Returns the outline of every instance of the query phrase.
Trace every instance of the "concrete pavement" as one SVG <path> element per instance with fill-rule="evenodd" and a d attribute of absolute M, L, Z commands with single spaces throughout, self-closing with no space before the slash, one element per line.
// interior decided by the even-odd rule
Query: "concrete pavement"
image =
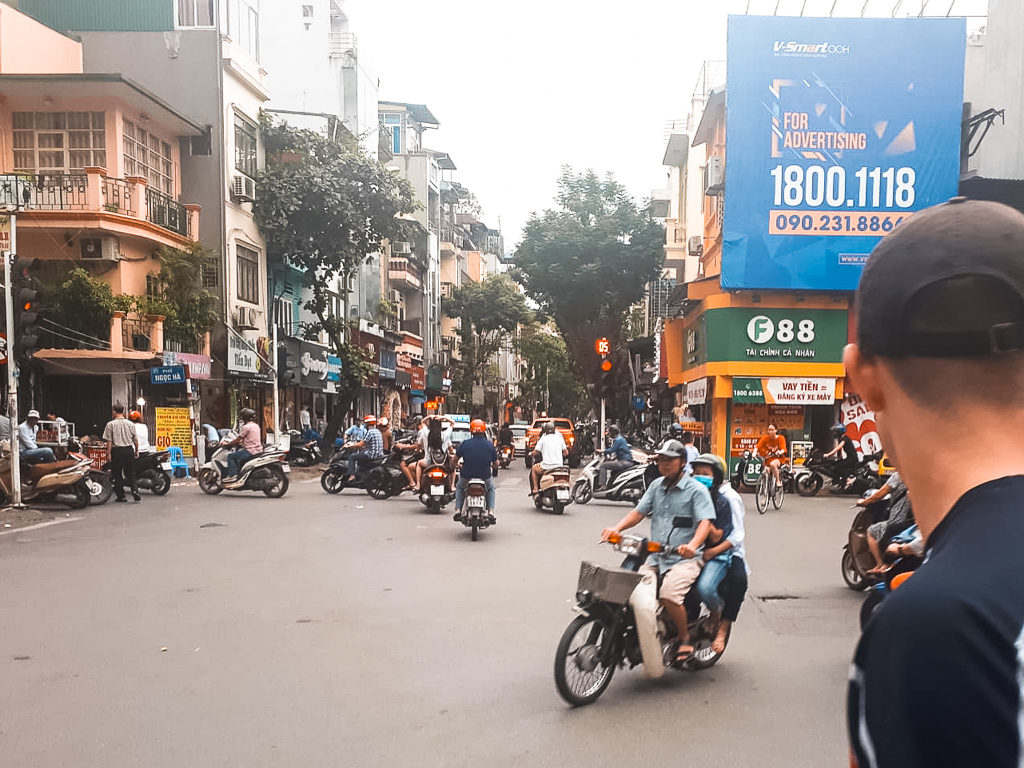
<path fill-rule="evenodd" d="M 572 505 L 562 518 L 533 509 L 521 460 L 499 478 L 498 523 L 475 542 L 448 514 L 430 515 L 410 496 L 377 503 L 361 492 L 323 493 L 316 477 L 299 478 L 281 501 L 246 493 L 207 497 L 194 487 L 176 487 L 163 500 L 145 494 L 143 503 L 92 508 L 77 522 L 0 537 L 0 754 L 9 766 L 395 766 L 613 766 L 661 761 L 742 766 L 816 766 L 846 764 L 843 700 L 861 597 L 844 588 L 839 571 L 840 550 L 852 515 L 848 500 L 787 498 L 784 510 L 758 517 L 747 494 L 751 589 L 725 658 L 714 669 L 649 683 L 639 671 L 619 671 L 603 698 L 593 706 L 572 710 L 558 698 L 551 675 L 555 645 L 572 616 L 569 607 L 581 558 L 616 563 L 615 552 L 596 544 L 600 530 L 629 509 L 623 504 Z"/>

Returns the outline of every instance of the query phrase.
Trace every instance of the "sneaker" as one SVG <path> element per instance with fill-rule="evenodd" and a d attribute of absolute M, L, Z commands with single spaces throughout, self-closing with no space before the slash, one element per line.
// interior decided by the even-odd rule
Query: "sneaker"
<path fill-rule="evenodd" d="M 453 516 L 453 521 L 460 522 L 462 521 L 463 513 L 460 511 L 456 511 L 454 515 Z"/>
<path fill-rule="evenodd" d="M 134 502 L 141 502 L 141 496 L 137 493 L 132 496 Z"/>

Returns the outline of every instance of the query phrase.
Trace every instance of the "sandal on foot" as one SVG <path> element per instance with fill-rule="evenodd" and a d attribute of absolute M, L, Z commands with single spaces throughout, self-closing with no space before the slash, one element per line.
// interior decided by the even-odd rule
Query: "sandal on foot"
<path fill-rule="evenodd" d="M 694 646 L 689 644 L 680 644 L 677 650 L 676 663 L 683 663 L 689 660 L 692 656 L 694 652 Z"/>

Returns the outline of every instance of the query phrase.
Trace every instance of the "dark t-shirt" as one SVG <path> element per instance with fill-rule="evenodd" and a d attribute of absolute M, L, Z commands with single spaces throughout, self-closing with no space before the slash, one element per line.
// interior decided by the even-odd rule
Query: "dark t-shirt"
<path fill-rule="evenodd" d="M 714 526 L 722 532 L 723 539 L 727 538 L 731 535 L 733 528 L 732 522 L 733 518 L 731 505 L 727 499 L 719 493 L 716 492 L 712 494 L 715 508 L 715 517 Z"/>
<path fill-rule="evenodd" d="M 842 445 L 842 451 L 843 459 L 848 462 L 857 460 L 858 456 L 856 448 L 852 439 L 848 435 L 844 435 L 841 441 Z"/>
<path fill-rule="evenodd" d="M 497 454 L 493 443 L 484 436 L 474 436 L 458 445 L 456 452 L 457 457 L 463 459 L 463 465 L 459 476 L 469 479 L 486 479 L 492 477 L 492 465 L 497 459 Z"/>
<path fill-rule="evenodd" d="M 1021 726 L 1024 678 L 1024 580 L 1021 569 L 1021 543 L 1024 539 L 1024 475 L 988 482 L 966 493 L 930 535 L 925 564 L 882 603 L 868 625 L 856 651 L 847 698 L 849 739 L 859 768 L 921 768 L 937 766 L 983 766 L 987 768 L 1018 768 L 1021 764 Z"/>

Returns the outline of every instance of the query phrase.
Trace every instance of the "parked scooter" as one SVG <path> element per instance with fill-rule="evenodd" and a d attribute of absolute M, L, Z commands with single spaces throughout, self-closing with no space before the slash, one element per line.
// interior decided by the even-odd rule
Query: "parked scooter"
<path fill-rule="evenodd" d="M 319 442 L 315 439 L 305 439 L 299 431 L 289 430 L 290 440 L 287 461 L 291 464 L 302 467 L 314 466 L 320 463 L 322 457 Z"/>
<path fill-rule="evenodd" d="M 64 461 L 32 464 L 21 463 L 21 497 L 23 502 L 34 501 L 62 503 L 73 509 L 85 508 L 90 502 L 90 491 L 85 479 L 91 463 L 88 459 L 72 458 Z M 13 497 L 12 488 L 11 455 L 5 451 L 0 457 L 0 504 L 8 504 Z"/>
<path fill-rule="evenodd" d="M 242 466 L 237 480 L 225 486 L 222 478 L 228 475 L 228 467 L 227 458 L 233 448 L 226 447 L 226 443 L 235 437 L 234 432 L 229 432 L 213 445 L 213 453 L 209 461 L 200 468 L 198 477 L 200 487 L 205 494 L 216 495 L 224 490 L 237 491 L 262 491 L 267 497 L 280 498 L 288 491 L 290 467 L 285 460 L 286 452 L 270 446 L 266 447 L 262 453 L 249 460 Z"/>
<path fill-rule="evenodd" d="M 577 503 L 586 505 L 592 498 L 636 503 L 643 495 L 650 483 L 659 476 L 656 467 L 650 463 L 650 457 L 644 452 L 637 449 L 632 449 L 633 466 L 620 470 L 609 479 L 607 487 L 594 491 L 603 457 L 597 453 L 583 468 L 572 490 L 572 499 Z"/>
<path fill-rule="evenodd" d="M 142 453 L 133 460 L 137 486 L 139 489 L 149 490 L 155 495 L 161 496 L 167 494 L 171 486 L 171 467 L 168 450 L 155 452 Z M 102 466 L 106 472 L 110 474 L 112 465 L 109 461 Z"/>
<path fill-rule="evenodd" d="M 420 501 L 431 513 L 439 513 L 441 509 L 454 499 L 454 487 L 458 480 L 457 473 L 449 472 L 447 458 L 443 451 L 433 450 L 430 457 L 430 463 L 422 472 L 418 496 Z"/>
<path fill-rule="evenodd" d="M 92 459 L 83 452 L 83 448 L 76 438 L 73 436 L 68 438 L 67 447 L 67 459 L 76 459 L 82 461 L 88 461 L 90 465 L 84 479 L 90 494 L 90 505 L 104 505 L 113 496 L 113 486 L 112 475 L 109 469 L 96 469 L 92 464 Z M 109 467 L 109 462 L 105 466 Z"/>
<path fill-rule="evenodd" d="M 514 447 L 511 445 L 501 445 L 498 450 L 498 456 L 501 469 L 508 469 L 514 459 Z"/>
<path fill-rule="evenodd" d="M 570 470 L 568 466 L 563 466 L 545 470 L 539 479 L 539 489 L 533 496 L 535 506 L 538 510 L 550 509 L 556 514 L 560 515 L 564 513 L 566 506 L 572 501 L 572 493 L 570 481 Z"/>
<path fill-rule="evenodd" d="M 479 531 L 495 524 L 495 517 L 487 512 L 486 505 L 486 481 L 474 478 L 467 481 L 466 494 L 462 514 L 455 519 L 471 529 L 471 541 L 477 541 Z"/>
<path fill-rule="evenodd" d="M 605 692 L 617 667 L 643 665 L 646 676 L 653 679 L 662 677 L 666 668 L 695 671 L 712 667 L 723 654 L 712 651 L 714 629 L 710 624 L 708 611 L 703 607 L 689 611 L 689 635 L 694 651 L 684 662 L 676 661 L 679 645 L 676 628 L 667 612 L 659 606 L 656 583 L 646 584 L 636 596 L 636 608 L 628 601 L 642 580 L 638 571 L 651 553 L 663 551 L 664 545 L 638 536 L 615 534 L 608 539 L 616 550 L 627 555 L 620 568 L 607 567 L 587 561 L 581 563 L 574 611 L 579 614 L 567 627 L 557 647 L 554 669 L 556 686 L 560 695 L 569 703 L 576 706 L 592 703 Z"/>

